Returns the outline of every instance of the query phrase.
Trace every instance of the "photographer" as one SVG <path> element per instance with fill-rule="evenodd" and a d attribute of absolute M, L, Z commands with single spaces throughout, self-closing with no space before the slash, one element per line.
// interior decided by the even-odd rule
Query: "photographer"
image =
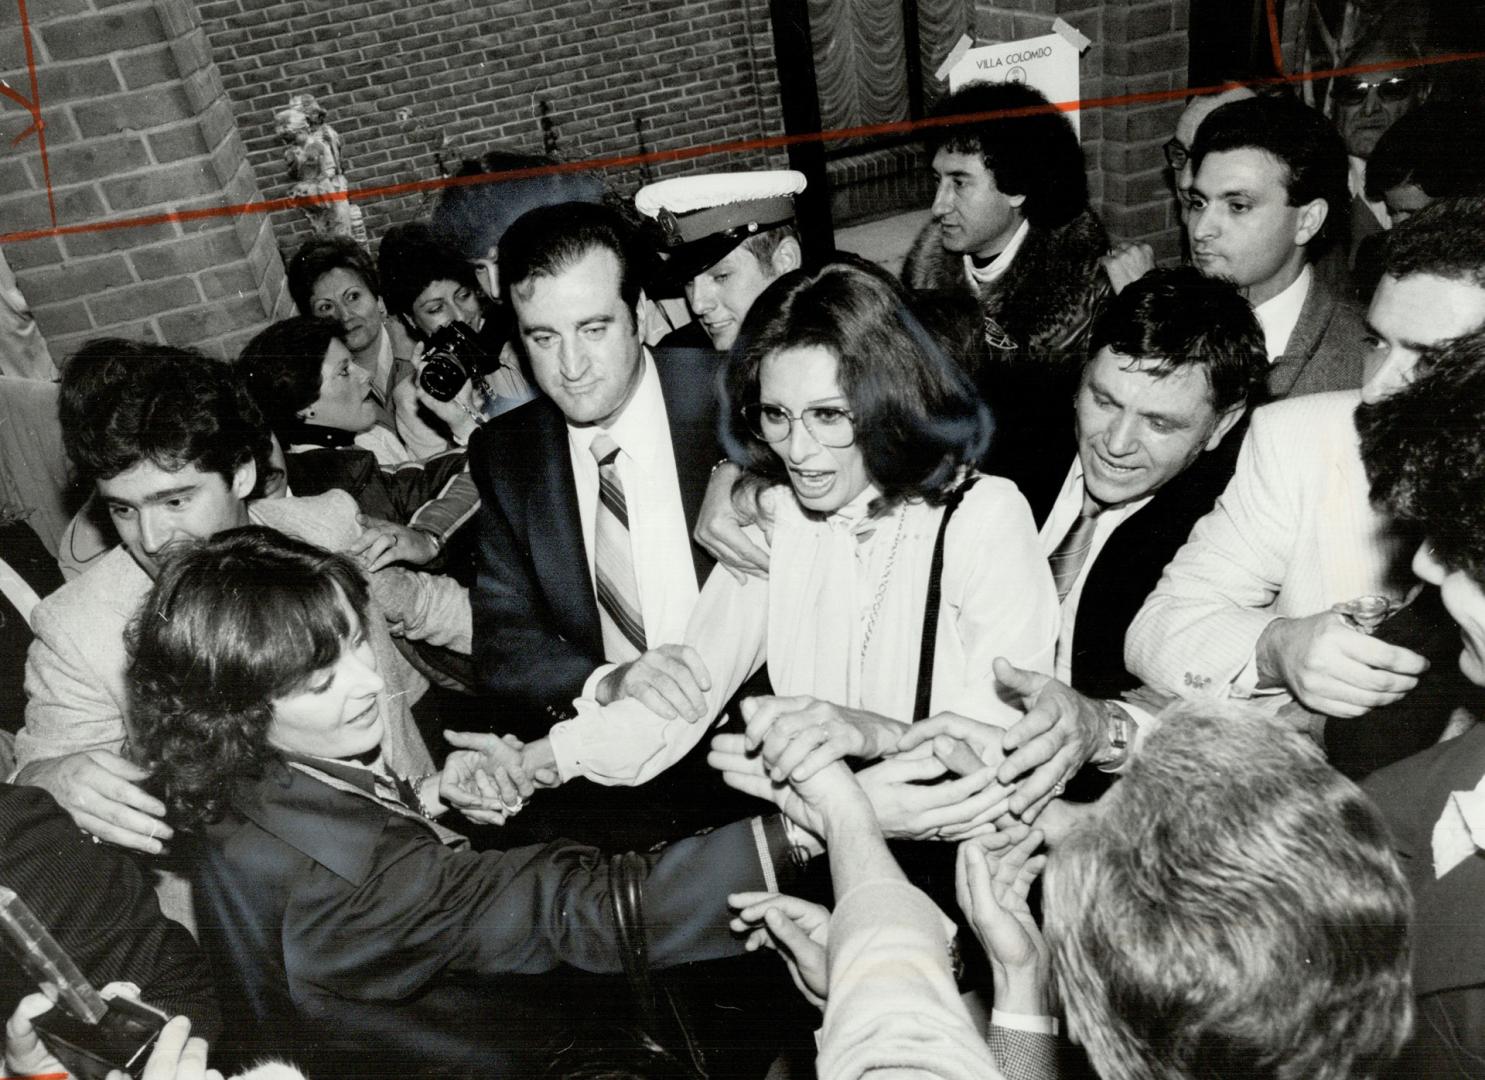
<path fill-rule="evenodd" d="M 437 240 L 422 222 L 413 222 L 390 229 L 379 247 L 379 272 L 389 313 L 400 320 L 419 346 L 412 359 L 418 375 L 394 388 L 392 396 L 399 432 L 413 453 L 424 456 L 466 444 L 476 426 L 531 399 L 535 394 L 510 343 L 510 323 L 501 306 L 487 299 L 479 286 L 474 268 Z"/>

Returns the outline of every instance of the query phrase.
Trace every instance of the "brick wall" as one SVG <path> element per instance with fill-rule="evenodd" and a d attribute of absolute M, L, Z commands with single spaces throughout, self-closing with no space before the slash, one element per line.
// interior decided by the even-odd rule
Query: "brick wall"
<path fill-rule="evenodd" d="M 780 134 L 782 126 L 767 0 L 239 0 L 200 0 L 199 10 L 259 184 L 270 198 L 287 194 L 289 186 L 272 117 L 296 91 L 315 93 L 344 142 L 352 191 L 436 177 L 434 151 L 444 138 L 449 164 L 499 143 L 537 152 L 554 136 L 559 157 L 571 161 L 635 154 L 640 125 L 647 150 L 687 148 Z M 360 200 L 371 237 L 428 209 L 434 196 L 413 194 Z M 653 177 L 722 168 L 782 167 L 783 154 L 750 153 L 654 166 Z M 298 210 L 273 215 L 276 238 L 289 253 L 309 234 Z M 639 168 L 612 170 L 606 179 L 627 194 L 642 182 Z M 544 104 L 552 128 L 541 126 Z"/>
<path fill-rule="evenodd" d="M 1083 98 L 1111 98 L 1129 94 L 1181 89 L 1186 85 L 1189 0 L 1132 0 L 1126 3 L 1102 3 L 1092 0 L 976 0 L 976 35 L 982 40 L 1003 41 L 1047 34 L 1059 15 L 1094 42 L 1080 60 Z M 1170 137 L 1184 102 L 1179 98 L 1166 103 L 1108 106 L 1081 111 L 1081 132 L 1088 168 L 1090 195 L 1107 229 L 1116 239 L 1138 239 L 1153 243 L 1160 258 L 1174 257 L 1179 251 L 1179 220 L 1160 145 Z"/>
<path fill-rule="evenodd" d="M 70 225 L 251 201 L 260 197 L 207 43 L 189 0 L 51 0 L 29 7 L 58 224 Z M 286 303 L 283 269 L 263 217 L 219 217 L 9 242 L 4 249 L 55 357 L 62 360 L 87 338 L 107 334 L 200 347 L 227 356 Z M 30 122 L 29 113 L 7 106 L 0 120 L 0 234 L 50 226 L 37 142 L 34 136 L 9 146 Z M 29 83 L 16 4 L 0 2 L 0 77 L 24 92 Z"/>

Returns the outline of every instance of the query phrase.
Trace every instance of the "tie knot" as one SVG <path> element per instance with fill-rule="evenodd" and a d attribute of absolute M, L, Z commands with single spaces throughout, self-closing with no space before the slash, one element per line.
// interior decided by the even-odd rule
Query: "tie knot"
<path fill-rule="evenodd" d="M 590 445 L 590 450 L 597 463 L 601 467 L 612 463 L 619 453 L 620 447 L 610 434 L 600 430 L 595 435 Z"/>

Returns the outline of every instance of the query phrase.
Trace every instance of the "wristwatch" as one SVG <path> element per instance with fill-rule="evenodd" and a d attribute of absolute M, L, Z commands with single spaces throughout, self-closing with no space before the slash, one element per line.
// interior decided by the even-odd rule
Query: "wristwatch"
<path fill-rule="evenodd" d="M 1110 755 L 1108 759 L 1097 764 L 1098 770 L 1106 772 L 1114 772 L 1122 768 L 1128 758 L 1133 725 L 1131 715 L 1116 702 L 1105 700 L 1100 702 L 1104 713 L 1106 744 Z"/>

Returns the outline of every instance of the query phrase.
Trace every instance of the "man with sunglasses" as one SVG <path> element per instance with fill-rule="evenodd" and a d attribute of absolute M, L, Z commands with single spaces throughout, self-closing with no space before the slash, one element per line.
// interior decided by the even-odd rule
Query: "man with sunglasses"
<path fill-rule="evenodd" d="M 1355 46 L 1340 67 L 1357 71 L 1332 79 L 1329 94 L 1333 119 L 1346 147 L 1349 167 L 1348 182 L 1351 195 L 1351 253 L 1353 262 L 1356 250 L 1366 238 L 1392 226 L 1391 218 L 1384 202 L 1368 198 L 1365 189 L 1366 164 L 1382 136 L 1395 122 L 1426 99 L 1431 85 L 1421 69 L 1383 67 L 1417 55 L 1415 49 L 1378 38 Z"/>

